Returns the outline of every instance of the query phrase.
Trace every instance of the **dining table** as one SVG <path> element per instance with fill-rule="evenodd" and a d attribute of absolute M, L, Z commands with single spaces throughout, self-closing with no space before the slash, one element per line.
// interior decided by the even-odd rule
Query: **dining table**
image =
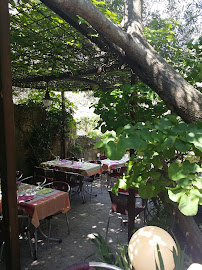
<path fill-rule="evenodd" d="M 61 242 L 62 240 L 58 238 L 50 238 L 45 234 L 43 232 L 40 227 L 40 221 L 46 218 L 59 212 L 64 213 L 70 210 L 70 202 L 68 194 L 69 193 L 58 190 L 49 188 L 44 188 L 40 186 L 36 186 L 24 183 L 18 182 L 17 185 L 17 201 L 19 210 L 22 210 L 26 215 L 30 217 L 31 222 L 35 229 L 35 241 L 34 260 L 37 256 L 37 240 L 38 229 L 42 235 L 48 240 L 51 241 L 51 240 Z M 0 196 L 0 212 L 2 212 L 2 196 Z"/>
<path fill-rule="evenodd" d="M 118 169 L 122 167 L 126 166 L 126 162 L 129 160 L 128 156 L 124 156 L 119 160 L 111 160 L 107 158 L 108 159 L 99 160 L 101 161 L 102 167 L 103 170 L 108 172 L 109 173 L 113 170 Z"/>
<path fill-rule="evenodd" d="M 53 160 L 47 161 L 40 163 L 40 167 L 48 168 L 52 168 L 63 171 L 79 173 L 85 176 L 90 176 L 98 174 L 101 174 L 103 170 L 102 165 L 103 164 L 99 164 L 87 162 L 77 161 L 67 160 L 62 159 L 60 160 Z"/>

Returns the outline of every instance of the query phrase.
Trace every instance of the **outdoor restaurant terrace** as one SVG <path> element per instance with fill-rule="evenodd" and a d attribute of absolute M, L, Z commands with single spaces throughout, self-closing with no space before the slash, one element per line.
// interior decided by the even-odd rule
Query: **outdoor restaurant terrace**
<path fill-rule="evenodd" d="M 143 27 L 142 0 L 113 1 L 105 1 L 11 0 L 1 0 L 0 5 L 0 215 L 0 269 L 5 270 L 57 269 L 61 270 L 102 269 L 127 270 L 164 269 L 169 270 L 201 268 L 202 258 L 201 246 L 202 240 L 201 228 L 202 182 L 201 178 L 202 98 L 201 90 L 197 83 L 200 79 L 200 66 L 197 61 L 200 57 L 200 39 L 195 42 L 185 42 L 180 46 L 176 39 L 176 22 L 152 17 L 147 26 Z M 66 97 L 66 92 L 82 92 L 86 92 L 98 100 L 97 104 L 91 104 L 99 118 L 95 122 L 84 117 L 81 121 L 74 120 L 75 104 Z M 77 136 L 76 129 L 82 129 L 83 136 Z"/>

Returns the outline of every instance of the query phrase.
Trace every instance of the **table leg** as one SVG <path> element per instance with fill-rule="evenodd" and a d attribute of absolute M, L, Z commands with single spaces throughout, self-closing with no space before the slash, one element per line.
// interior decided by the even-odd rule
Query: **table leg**
<path fill-rule="evenodd" d="M 37 260 L 38 250 L 38 243 L 37 245 L 38 239 L 38 230 L 41 234 L 48 242 L 49 244 L 49 241 L 55 241 L 61 243 L 62 241 L 62 239 L 60 238 L 51 238 L 50 235 L 48 236 L 41 230 L 40 226 L 37 228 L 35 228 L 34 239 L 35 237 L 34 249 L 33 256 L 33 260 Z"/>

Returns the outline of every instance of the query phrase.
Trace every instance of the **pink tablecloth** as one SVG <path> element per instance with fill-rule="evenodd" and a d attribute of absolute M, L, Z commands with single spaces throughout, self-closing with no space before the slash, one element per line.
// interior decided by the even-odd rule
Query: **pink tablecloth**
<path fill-rule="evenodd" d="M 72 161 L 68 160 L 62 160 L 58 161 L 54 160 L 53 161 L 49 161 L 41 163 L 40 166 L 41 167 L 49 167 L 47 168 L 53 167 L 56 169 L 64 171 L 69 171 L 79 173 L 85 176 L 89 176 L 97 174 L 99 174 L 103 171 L 102 166 L 101 164 L 92 163 L 86 162 L 75 162 L 75 160 L 72 164 Z"/>
<path fill-rule="evenodd" d="M 110 171 L 112 170 L 123 167 L 125 166 L 127 161 L 128 161 L 128 158 L 124 158 L 120 160 L 113 160 L 107 159 L 101 160 L 102 166 L 104 171 L 112 172 Z"/>
<path fill-rule="evenodd" d="M 68 193 L 66 192 L 61 191 L 53 189 L 48 190 L 46 189 L 44 193 L 42 189 L 42 192 L 37 194 L 37 190 L 35 195 L 30 195 L 30 191 L 32 186 L 27 184 L 23 184 L 19 187 L 18 194 L 18 200 L 19 208 L 32 217 L 31 221 L 34 226 L 37 227 L 40 225 L 40 221 L 48 216 L 55 214 L 59 212 L 65 213 L 66 212 L 70 209 L 70 203 Z M 0 198 L 0 207 L 1 205 L 1 196 Z M 46 194 L 46 190 L 48 191 Z M 1 208 L 0 211 L 1 213 Z"/>

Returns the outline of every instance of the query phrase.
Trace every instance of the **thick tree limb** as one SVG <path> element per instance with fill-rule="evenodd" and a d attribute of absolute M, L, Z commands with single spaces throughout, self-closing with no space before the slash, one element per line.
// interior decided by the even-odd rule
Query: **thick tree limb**
<path fill-rule="evenodd" d="M 133 36 L 125 32 L 119 27 L 115 25 L 109 20 L 88 0 L 48 0 L 49 3 L 62 10 L 66 14 L 72 13 L 80 16 L 90 23 L 93 27 L 95 29 L 113 43 L 124 51 L 127 57 L 127 62 L 132 65 L 134 70 L 141 80 L 151 87 L 164 101 L 168 107 L 175 113 L 183 118 L 187 122 L 195 122 L 198 120 L 202 120 L 202 94 L 188 83 L 154 50 L 140 33 L 133 33 Z"/>
<path fill-rule="evenodd" d="M 185 237 L 186 242 L 187 241 L 189 249 L 192 255 L 193 261 L 194 262 L 202 263 L 202 252 L 201 248 L 202 240 L 202 234 L 192 216 L 184 216 L 176 207 L 175 209 L 172 205 L 173 209 L 173 214 L 180 228 L 180 229 Z"/>

